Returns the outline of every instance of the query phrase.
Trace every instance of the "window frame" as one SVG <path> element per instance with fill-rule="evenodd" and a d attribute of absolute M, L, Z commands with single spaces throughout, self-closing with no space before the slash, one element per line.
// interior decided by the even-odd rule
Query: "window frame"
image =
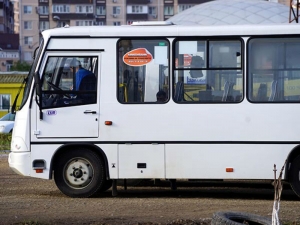
<path fill-rule="evenodd" d="M 117 62 L 116 60 L 117 66 L 117 94 L 116 92 L 118 102 L 121 104 L 164 104 L 168 102 L 169 102 L 170 98 L 171 88 L 170 82 L 171 72 L 171 67 L 170 52 L 172 47 L 169 39 L 164 37 L 146 37 L 148 38 L 142 37 L 123 37 L 118 40 L 117 43 L 116 47 L 117 51 Z M 120 72 L 120 56 L 121 56 L 119 52 L 119 43 L 122 41 L 126 41 L 130 40 L 145 41 L 146 44 L 150 41 L 164 41 L 167 45 L 167 55 L 168 59 L 167 64 L 167 69 L 166 71 L 168 75 L 167 78 L 167 87 L 168 91 L 166 92 L 167 98 L 165 102 L 150 101 L 138 102 L 125 102 L 120 100 L 119 95 L 119 87 L 120 85 L 119 80 L 120 76 L 122 76 Z M 137 48 L 135 47 L 131 48 L 133 49 L 127 50 L 125 54 Z M 143 46 L 138 47 L 143 49 Z M 123 58 L 124 54 L 122 57 Z"/>
<path fill-rule="evenodd" d="M 24 4 L 23 9 L 24 14 L 29 15 L 27 14 L 32 14 L 32 8 L 34 8 L 30 5 L 25 5 Z"/>
<path fill-rule="evenodd" d="M 103 15 L 106 15 L 106 6 L 96 6 L 96 15 L 101 15 L 99 16 Z"/>
<path fill-rule="evenodd" d="M 267 42 L 271 47 L 271 44 L 280 42 L 278 40 L 284 40 L 280 43 L 286 46 L 289 43 L 298 43 L 300 46 L 300 39 L 299 35 L 267 35 L 261 36 L 263 35 L 251 36 L 247 41 L 247 100 L 254 104 L 295 104 L 300 103 L 300 86 L 296 87 L 299 89 L 299 98 L 293 99 L 287 99 L 292 96 L 285 95 L 285 91 L 293 91 L 291 90 L 285 90 L 285 86 L 284 82 L 287 81 L 294 80 L 292 79 L 285 80 L 291 76 L 283 73 L 293 72 L 294 71 L 299 71 L 299 81 L 300 79 L 300 65 L 297 63 L 298 67 L 294 68 L 288 68 L 287 63 L 291 61 L 286 57 L 281 57 L 282 61 L 284 64 L 284 68 L 280 68 L 279 62 L 275 62 L 274 65 L 278 67 L 260 69 L 256 69 L 250 64 L 255 62 L 252 59 L 253 55 L 251 54 L 253 53 L 250 48 L 252 47 L 253 41 L 259 41 L 263 40 L 264 41 L 259 43 Z M 255 92 L 257 93 L 256 97 L 258 97 L 258 90 L 254 92 L 255 88 L 253 87 L 254 81 L 253 82 L 254 77 L 251 73 L 257 71 L 260 73 L 269 73 L 273 75 L 273 81 L 276 80 L 281 82 L 281 88 L 283 88 L 282 97 L 286 99 L 280 99 L 279 100 L 275 99 L 271 99 L 272 91 L 272 80 L 271 82 L 271 86 L 267 84 L 266 89 L 267 87 L 267 92 L 271 92 L 271 94 L 266 96 L 265 100 L 254 100 Z M 282 49 L 285 56 L 287 53 L 287 47 Z M 276 75 L 278 76 L 275 80 L 275 74 L 280 72 L 284 75 Z M 273 48 L 273 50 L 280 51 L 280 47 L 276 48 Z M 298 42 L 293 42 L 292 39 L 298 39 Z M 268 56 L 266 54 L 261 56 Z"/>
<path fill-rule="evenodd" d="M 164 6 L 164 15 L 167 16 L 173 16 L 174 14 L 174 6 Z"/>
<path fill-rule="evenodd" d="M 120 15 L 121 13 L 121 7 L 119 6 L 113 6 L 113 10 L 112 8 L 113 12 L 113 15 Z"/>
<path fill-rule="evenodd" d="M 211 36 L 202 37 L 177 37 L 173 40 L 172 47 L 172 87 L 172 98 L 175 103 L 180 104 L 236 104 L 242 102 L 245 97 L 245 90 L 244 86 L 245 82 L 245 76 L 244 49 L 245 43 L 243 38 L 239 36 L 217 36 L 219 37 Z M 176 72 L 179 71 L 193 71 L 191 70 L 200 71 L 236 71 L 236 72 L 240 71 L 242 80 L 241 88 L 241 99 L 238 101 L 198 101 L 178 101 L 175 99 L 176 83 L 175 84 L 176 78 Z M 241 58 L 239 67 L 222 67 L 222 68 L 210 66 L 210 53 L 209 42 L 236 41 L 240 41 L 240 50 L 241 50 L 240 54 Z M 190 68 L 176 68 L 176 53 L 177 55 L 176 48 L 176 44 L 180 41 L 204 41 L 206 46 L 205 59 L 204 58 L 205 65 L 204 67 L 194 68 L 188 67 Z"/>
<path fill-rule="evenodd" d="M 39 6 L 38 10 L 40 15 L 49 15 L 49 6 Z"/>
<path fill-rule="evenodd" d="M 11 94 L 6 94 L 2 93 L 1 95 L 0 93 L 0 111 L 6 111 L 10 109 L 11 105 Z M 8 101 L 8 105 L 6 109 L 6 106 L 5 108 L 3 102 L 6 97 L 7 97 L 9 98 L 4 101 Z"/>
<path fill-rule="evenodd" d="M 54 54 L 48 54 L 45 59 L 45 65 L 44 63 L 41 79 L 42 88 L 42 92 L 44 96 L 54 94 L 69 96 L 70 98 L 63 99 L 65 98 L 60 98 L 63 101 L 60 101 L 61 105 L 43 105 L 42 108 L 45 109 L 51 108 L 74 107 L 83 105 L 94 104 L 98 104 L 98 96 L 99 92 L 98 88 L 99 78 L 99 62 L 100 58 L 98 54 L 87 54 L 83 55 L 74 53 L 76 54 L 64 54 L 60 55 Z M 92 70 L 88 70 L 95 75 L 96 79 L 96 90 L 77 90 L 65 87 L 63 90 L 61 87 L 61 83 L 63 80 L 62 76 L 66 76 L 68 74 L 62 72 L 65 68 L 67 61 L 72 58 L 90 59 L 89 64 Z M 46 71 L 48 64 L 50 60 L 55 61 L 56 58 L 56 62 L 52 68 L 51 72 L 55 72 L 50 76 L 52 78 L 51 82 L 62 90 L 55 90 L 49 86 L 47 88 L 49 89 L 43 89 L 46 84 L 46 73 L 50 71 Z M 96 97 L 94 102 L 83 102 L 85 100 L 73 98 L 81 94 L 85 95 L 88 94 L 94 94 Z M 75 87 L 75 72 L 69 71 L 69 75 L 72 75 L 70 86 Z M 96 60 L 97 64 L 93 65 L 93 60 Z M 64 104 L 61 103 L 64 101 L 68 102 Z M 61 66 L 63 62 L 64 67 Z M 81 65 L 85 68 L 84 64 Z M 71 67 L 71 65 L 68 66 Z"/>
<path fill-rule="evenodd" d="M 24 36 L 24 44 L 27 45 L 32 45 L 33 41 L 33 37 L 31 36 Z"/>
<path fill-rule="evenodd" d="M 76 5 L 76 9 L 75 12 L 78 13 L 82 13 L 82 14 L 86 13 L 90 14 L 88 13 L 93 13 L 94 11 L 93 6 L 91 5 Z"/>
<path fill-rule="evenodd" d="M 52 5 L 52 12 L 55 13 L 69 13 L 70 11 L 70 5 L 66 4 L 56 4 Z"/>
<path fill-rule="evenodd" d="M 24 21 L 24 30 L 32 30 L 32 21 Z"/>

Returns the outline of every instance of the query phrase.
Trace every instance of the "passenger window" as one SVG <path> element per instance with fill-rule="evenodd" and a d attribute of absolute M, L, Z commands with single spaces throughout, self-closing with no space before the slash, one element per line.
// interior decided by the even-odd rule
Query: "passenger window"
<path fill-rule="evenodd" d="M 118 101 L 121 103 L 163 103 L 167 102 L 169 94 L 169 44 L 167 40 L 163 39 L 151 39 L 147 40 L 144 38 L 142 39 L 123 39 L 118 42 Z"/>
<path fill-rule="evenodd" d="M 97 102 L 97 68 L 98 58 L 94 56 L 77 57 L 75 56 L 68 56 L 64 57 L 49 57 L 44 70 L 42 78 L 42 108 L 64 107 L 77 105 L 94 104 Z"/>
<path fill-rule="evenodd" d="M 241 60 L 242 62 L 241 41 L 239 40 L 175 40 L 175 66 L 173 84 L 174 89 L 173 94 L 174 101 L 180 103 L 201 103 L 224 102 L 240 102 L 243 97 L 243 74 Z"/>
<path fill-rule="evenodd" d="M 300 67 L 299 63 L 300 51 L 300 38 L 291 38 L 287 39 L 283 38 L 254 38 L 249 41 L 248 49 L 249 49 L 248 53 L 249 63 L 248 67 L 249 81 L 249 100 L 253 102 L 300 102 Z"/>

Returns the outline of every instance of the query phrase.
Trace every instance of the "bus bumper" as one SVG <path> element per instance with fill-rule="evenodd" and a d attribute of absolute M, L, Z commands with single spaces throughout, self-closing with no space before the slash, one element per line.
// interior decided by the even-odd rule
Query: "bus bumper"
<path fill-rule="evenodd" d="M 8 157 L 8 160 L 9 166 L 15 173 L 26 176 L 30 176 L 31 169 L 30 166 L 31 165 L 30 160 L 30 152 L 11 152 Z"/>

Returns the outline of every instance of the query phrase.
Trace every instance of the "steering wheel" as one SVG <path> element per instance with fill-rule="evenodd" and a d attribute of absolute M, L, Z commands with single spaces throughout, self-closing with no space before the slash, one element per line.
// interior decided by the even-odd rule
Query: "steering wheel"
<path fill-rule="evenodd" d="M 51 86 L 50 87 L 57 91 L 64 91 L 62 89 L 52 83 L 48 81 L 47 80 L 47 84 Z M 72 97 L 68 94 L 61 94 L 68 98 L 70 98 Z"/>

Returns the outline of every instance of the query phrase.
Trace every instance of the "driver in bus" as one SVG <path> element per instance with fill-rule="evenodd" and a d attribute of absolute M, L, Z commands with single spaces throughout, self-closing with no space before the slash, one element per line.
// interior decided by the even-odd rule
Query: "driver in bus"
<path fill-rule="evenodd" d="M 78 91 L 80 86 L 81 80 L 88 75 L 94 74 L 90 71 L 82 67 L 82 66 L 79 60 L 75 60 L 75 58 L 72 62 L 70 69 L 73 74 L 75 70 L 76 76 L 76 80 L 75 85 L 76 83 L 75 90 L 76 91 Z M 73 88 L 74 87 L 70 88 L 73 89 Z"/>

